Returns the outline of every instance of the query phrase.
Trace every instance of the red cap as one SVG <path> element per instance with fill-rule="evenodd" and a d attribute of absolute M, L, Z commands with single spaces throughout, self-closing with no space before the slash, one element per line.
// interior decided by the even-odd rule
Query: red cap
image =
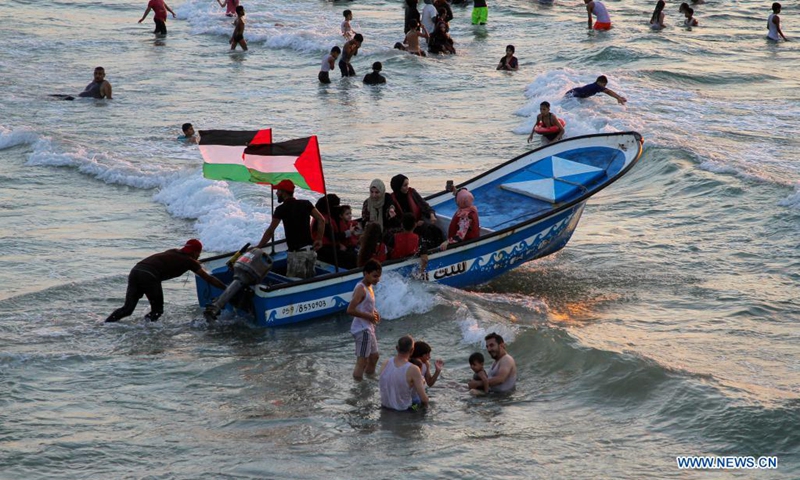
<path fill-rule="evenodd" d="M 196 239 L 189 239 L 185 244 L 180 250 L 181 252 L 188 253 L 201 253 L 203 247 L 201 242 Z"/>
<path fill-rule="evenodd" d="M 288 179 L 283 179 L 285 180 L 282 180 L 276 185 L 273 187 L 277 190 L 280 190 L 288 192 L 293 193 L 295 189 L 295 185 L 292 181 Z"/>

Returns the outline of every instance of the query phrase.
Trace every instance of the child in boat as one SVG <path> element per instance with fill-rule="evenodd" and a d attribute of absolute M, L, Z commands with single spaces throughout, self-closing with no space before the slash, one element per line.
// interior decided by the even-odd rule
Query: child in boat
<path fill-rule="evenodd" d="M 405 212 L 402 218 L 402 223 L 403 231 L 394 234 L 394 246 L 391 252 L 390 258 L 395 259 L 408 257 L 417 254 L 420 248 L 420 240 L 418 235 L 412 232 L 416 226 L 416 221 L 414 215 L 409 212 Z"/>
<path fill-rule="evenodd" d="M 474 374 L 472 380 L 481 381 L 483 386 L 479 389 L 470 389 L 470 394 L 476 396 L 485 395 L 489 390 L 488 376 L 484 368 L 484 364 L 485 362 L 484 357 L 479 351 L 470 355 L 469 360 L 470 367 Z"/>
<path fill-rule="evenodd" d="M 558 128 L 555 131 L 546 133 L 541 133 L 547 142 L 558 141 L 563 137 L 564 129 L 556 115 L 550 112 L 550 103 L 545 101 L 540 104 L 540 113 L 537 117 L 536 122 L 528 138 L 528 144 L 532 141 L 533 136 L 536 131 L 537 127 L 544 128 Z"/>
<path fill-rule="evenodd" d="M 369 260 L 373 259 L 379 262 L 383 262 L 387 259 L 388 251 L 386 244 L 382 241 L 382 232 L 380 226 L 374 223 L 369 223 L 365 229 L 361 237 L 359 244 L 359 248 L 357 260 L 357 266 L 361 267 L 367 264 Z"/>
<path fill-rule="evenodd" d="M 380 280 L 382 267 L 380 263 L 371 259 L 364 265 L 363 278 L 354 289 L 352 297 L 347 309 L 347 314 L 352 316 L 351 332 L 355 341 L 356 362 L 353 373 L 353 378 L 358 381 L 362 381 L 363 373 L 374 374 L 379 357 L 377 338 L 375 334 L 375 327 L 380 321 L 380 316 L 375 307 L 375 298 L 373 288 Z"/>
<path fill-rule="evenodd" d="M 451 244 L 473 239 L 479 237 L 480 233 L 479 219 L 477 209 L 474 205 L 474 196 L 465 188 L 461 188 L 456 193 L 455 198 L 458 208 L 451 221 L 448 230 L 448 239 L 440 246 L 443 251 Z"/>

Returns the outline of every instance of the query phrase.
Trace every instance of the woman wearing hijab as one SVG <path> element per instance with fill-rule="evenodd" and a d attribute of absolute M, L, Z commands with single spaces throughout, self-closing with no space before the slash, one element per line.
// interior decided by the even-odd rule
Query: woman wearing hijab
<path fill-rule="evenodd" d="M 442 250 L 446 249 L 449 244 L 470 240 L 479 237 L 480 233 L 480 228 L 477 208 L 473 205 L 474 201 L 473 195 L 466 189 L 462 188 L 456 194 L 456 202 L 459 208 L 455 213 L 448 228 L 448 240 L 441 245 Z"/>
<path fill-rule="evenodd" d="M 370 195 L 368 199 L 364 201 L 362 211 L 362 221 L 365 226 L 371 223 L 375 223 L 379 225 L 384 233 L 399 227 L 400 217 L 397 213 L 393 205 L 390 197 L 386 192 L 385 184 L 379 179 L 374 179 L 370 185 Z"/>
<path fill-rule="evenodd" d="M 416 227 L 414 232 L 422 238 L 423 251 L 440 244 L 443 239 L 443 233 L 436 224 L 436 217 L 434 211 L 415 189 L 409 187 L 409 181 L 407 177 L 399 173 L 391 179 L 390 185 L 393 191 L 390 195 L 390 200 L 395 209 L 397 214 L 397 218 L 402 218 L 403 214 L 407 212 L 413 214 L 416 221 Z"/>

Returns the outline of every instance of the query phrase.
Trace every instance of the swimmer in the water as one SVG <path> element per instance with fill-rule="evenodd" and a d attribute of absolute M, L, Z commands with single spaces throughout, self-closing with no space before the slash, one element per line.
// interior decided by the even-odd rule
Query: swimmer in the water
<path fill-rule="evenodd" d="M 515 47 L 512 45 L 508 45 L 506 48 L 506 55 L 501 58 L 496 70 L 517 71 L 518 69 L 518 60 L 514 55 L 515 51 Z"/>
<path fill-rule="evenodd" d="M 337 46 L 333 46 L 329 54 L 326 54 L 323 58 L 320 71 L 318 75 L 318 78 L 321 83 L 326 84 L 331 83 L 330 79 L 329 72 L 335 68 L 335 64 L 336 60 L 341 52 L 341 49 Z"/>
<path fill-rule="evenodd" d="M 780 18 L 778 14 L 781 12 L 782 7 L 780 3 L 776 2 L 772 4 L 772 9 L 773 13 L 768 17 L 768 39 L 778 42 L 781 37 L 784 41 L 788 41 L 781 29 L 780 22 Z"/>
<path fill-rule="evenodd" d="M 665 26 L 665 14 L 663 11 L 665 7 L 665 0 L 658 0 L 650 20 L 650 25 L 652 29 L 657 30 L 663 29 Z"/>
<path fill-rule="evenodd" d="M 688 27 L 698 26 L 698 21 L 693 17 L 694 11 L 692 8 L 687 8 L 684 12 L 685 17 L 686 17 L 684 21 L 684 25 Z"/>
<path fill-rule="evenodd" d="M 571 96 L 577 98 L 585 98 L 590 97 L 599 93 L 604 93 L 616 99 L 619 104 L 624 104 L 628 101 L 626 98 L 619 95 L 606 87 L 608 83 L 607 77 L 601 74 L 594 83 L 588 84 L 581 87 L 574 88 L 568 91 L 564 96 Z"/>
<path fill-rule="evenodd" d="M 343 12 L 344 20 L 341 25 L 342 36 L 344 37 L 346 41 L 351 40 L 355 32 L 353 30 L 350 24 L 350 20 L 351 22 L 353 17 L 351 10 L 348 9 Z"/>
<path fill-rule="evenodd" d="M 196 133 L 191 123 L 184 123 L 182 126 L 183 135 L 178 137 L 177 136 L 177 140 L 182 142 L 189 143 L 199 143 L 199 137 Z"/>
<path fill-rule="evenodd" d="M 94 76 L 93 81 L 77 96 L 84 98 L 107 99 L 112 99 L 112 88 L 110 83 L 105 78 L 105 72 L 103 67 L 96 67 L 94 70 Z M 64 100 L 75 100 L 75 97 L 71 95 L 59 94 L 52 94 L 51 97 L 55 97 Z"/>
<path fill-rule="evenodd" d="M 231 17 L 236 16 L 236 9 L 239 5 L 239 0 L 217 0 L 220 6 L 226 8 L 226 16 Z"/>
<path fill-rule="evenodd" d="M 559 120 L 554 114 L 550 112 L 550 103 L 545 101 L 540 104 L 540 113 L 537 118 L 533 128 L 528 138 L 528 143 L 531 142 L 537 126 L 547 128 L 558 127 L 557 131 L 550 133 L 543 133 L 542 135 L 545 139 L 547 143 L 560 140 L 564 134 L 564 130 L 563 126 Z"/>
<path fill-rule="evenodd" d="M 248 51 L 247 43 L 243 37 L 243 33 L 245 29 L 245 14 L 244 7 L 240 5 L 236 7 L 237 18 L 234 22 L 234 30 L 229 42 L 231 46 L 230 50 L 235 50 L 237 45 L 240 45 L 244 51 Z"/>
<path fill-rule="evenodd" d="M 154 16 L 155 28 L 154 33 L 157 35 L 167 35 L 166 23 L 167 17 L 167 12 L 171 13 L 174 19 L 176 17 L 175 12 L 162 0 L 150 0 L 146 9 L 142 17 L 137 23 L 142 23 L 152 9 L 154 12 Z"/>
<path fill-rule="evenodd" d="M 485 360 L 483 355 L 479 352 L 472 353 L 468 359 L 471 370 L 474 372 L 472 380 L 481 382 L 481 387 L 472 389 L 469 390 L 472 395 L 477 396 L 484 395 L 489 392 L 489 387 L 488 376 L 484 367 Z"/>
<path fill-rule="evenodd" d="M 426 56 L 426 53 L 422 50 L 420 48 L 419 38 L 421 37 L 427 40 L 429 39 L 429 35 L 424 26 L 420 24 L 416 19 L 411 22 L 411 30 L 409 30 L 403 43 L 406 45 L 405 50 L 409 53 L 420 56 Z"/>
<path fill-rule="evenodd" d="M 377 85 L 386 83 L 386 78 L 381 75 L 380 72 L 382 69 L 382 63 L 378 61 L 375 61 L 372 66 L 373 71 L 365 76 L 363 79 L 363 83 L 370 85 Z"/>

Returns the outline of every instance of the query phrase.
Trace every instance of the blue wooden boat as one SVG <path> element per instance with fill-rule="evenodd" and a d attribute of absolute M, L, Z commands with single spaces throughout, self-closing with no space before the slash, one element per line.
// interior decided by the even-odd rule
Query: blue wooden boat
<path fill-rule="evenodd" d="M 486 282 L 526 262 L 549 255 L 563 248 L 572 236 L 588 199 L 611 184 L 631 169 L 641 156 L 643 139 L 636 131 L 574 137 L 550 144 L 525 153 L 457 186 L 467 188 L 473 193 L 481 224 L 481 237 L 451 246 L 446 250 L 430 254 L 426 271 L 420 272 L 418 257 L 384 262 L 382 273 L 395 272 L 401 275 L 457 287 L 464 287 Z M 251 315 L 258 326 L 280 326 L 332 315 L 347 309 L 355 284 L 363 278 L 360 269 L 336 272 L 333 266 L 318 261 L 316 268 L 318 275 L 310 279 L 296 280 L 285 277 L 286 257 L 284 241 L 275 243 L 273 268 L 262 282 L 253 289 L 245 300 L 237 303 L 239 313 Z M 445 232 L 457 207 L 451 192 L 443 191 L 425 198 L 436 211 L 439 225 Z M 230 282 L 232 274 L 225 263 L 234 252 L 202 260 L 205 267 L 224 282 Z M 195 275 L 199 305 L 206 306 L 222 292 Z"/>

